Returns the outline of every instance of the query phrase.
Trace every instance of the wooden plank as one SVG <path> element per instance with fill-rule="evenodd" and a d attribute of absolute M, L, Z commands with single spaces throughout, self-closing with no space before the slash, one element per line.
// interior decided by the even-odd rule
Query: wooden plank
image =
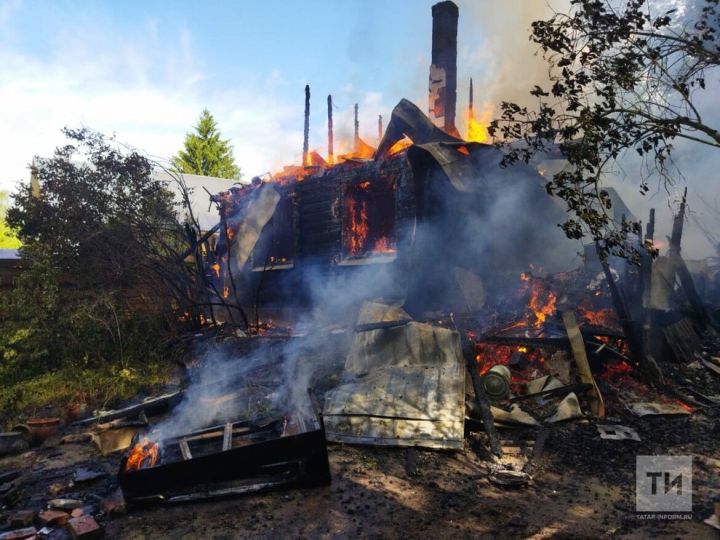
<path fill-rule="evenodd" d="M 188 460 L 192 459 L 192 454 L 189 448 L 189 447 L 188 443 L 186 439 L 181 439 L 179 443 L 179 446 L 182 456 L 184 460 Z"/>
<path fill-rule="evenodd" d="M 324 255 L 328 258 L 334 255 L 340 255 L 339 247 L 340 247 L 341 236 L 339 232 L 335 233 L 332 232 L 319 235 L 303 237 L 302 241 L 301 254 L 320 254 Z M 339 248 L 335 251 L 331 250 L 334 247 Z"/>
<path fill-rule="evenodd" d="M 232 422 L 227 422 L 225 425 L 223 435 L 223 440 L 222 451 L 226 451 L 230 449 L 232 445 L 232 437 L 233 433 Z"/>
<path fill-rule="evenodd" d="M 300 226 L 303 235 L 310 236 L 320 236 L 332 233 L 339 236 L 341 232 L 341 225 L 339 221 L 334 218 L 330 218 L 330 219 L 318 222 L 308 223 L 304 223 Z"/>
<path fill-rule="evenodd" d="M 590 384 L 593 388 L 589 395 L 589 402 L 592 412 L 596 417 L 605 418 L 605 405 L 601 394 L 592 374 L 587 357 L 583 338 L 576 320 L 574 312 L 570 311 L 566 311 L 562 313 L 562 318 L 568 335 L 578 371 L 581 381 L 586 384 Z"/>
<path fill-rule="evenodd" d="M 303 201 L 301 205 L 303 217 L 309 215 L 328 213 L 332 214 L 332 207 L 336 198 L 332 196 L 329 196 L 324 199 L 315 201 Z"/>
<path fill-rule="evenodd" d="M 702 344 L 701 340 L 688 318 L 684 318 L 664 328 L 662 332 L 677 361 L 681 363 L 686 362 L 690 362 L 696 357 L 700 350 Z"/>
<path fill-rule="evenodd" d="M 481 378 L 475 358 L 475 342 L 466 336 L 462 341 L 462 350 L 466 364 L 466 368 L 470 375 L 475 397 L 476 406 L 480 412 L 483 426 L 488 437 L 489 445 L 492 452 L 495 456 L 502 457 L 503 453 L 503 448 L 499 441 L 499 437 L 495 428 L 493 416 L 490 407 L 489 399 L 485 393 Z"/>

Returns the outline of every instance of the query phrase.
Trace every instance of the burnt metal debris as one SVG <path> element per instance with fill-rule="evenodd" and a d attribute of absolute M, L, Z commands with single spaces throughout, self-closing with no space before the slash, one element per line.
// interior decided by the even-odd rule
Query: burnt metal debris
<path fill-rule="evenodd" d="M 317 413 L 307 415 L 297 410 L 279 418 L 232 422 L 219 426 L 212 426 L 196 432 L 157 441 L 160 448 L 160 456 L 156 464 L 135 470 L 127 470 L 128 455 L 121 459 L 118 480 L 126 501 L 139 504 L 172 503 L 223 497 L 283 487 L 309 487 L 329 484 L 330 477 L 324 427 Z M 137 436 L 135 443 L 141 440 L 142 435 Z"/>

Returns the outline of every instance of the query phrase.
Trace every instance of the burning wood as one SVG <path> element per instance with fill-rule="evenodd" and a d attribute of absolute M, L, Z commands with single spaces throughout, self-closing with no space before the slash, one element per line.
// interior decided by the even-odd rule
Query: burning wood
<path fill-rule="evenodd" d="M 144 436 L 135 444 L 121 463 L 118 479 L 126 498 L 130 500 L 177 501 L 198 497 L 226 496 L 232 493 L 212 488 L 199 488 L 200 485 L 219 483 L 236 483 L 240 493 L 250 484 L 264 488 L 297 485 L 319 485 L 329 482 L 329 473 L 323 426 L 319 418 L 311 412 L 295 411 L 284 416 L 247 421 L 227 422 L 190 433 L 151 441 L 152 433 Z M 306 409 L 312 411 L 312 406 L 308 403 Z"/>
<path fill-rule="evenodd" d="M 155 466 L 159 460 L 160 454 L 160 448 L 158 444 L 149 440 L 147 437 L 143 437 L 141 441 L 135 444 L 128 456 L 125 468 L 126 471 L 131 471 L 143 469 Z"/>

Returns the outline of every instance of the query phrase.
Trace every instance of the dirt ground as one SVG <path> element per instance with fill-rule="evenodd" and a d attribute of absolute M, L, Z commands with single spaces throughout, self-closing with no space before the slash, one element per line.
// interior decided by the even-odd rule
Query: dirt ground
<path fill-rule="evenodd" d="M 469 434 L 465 451 L 455 453 L 391 448 L 354 447 L 334 444 L 329 446 L 332 485 L 320 488 L 279 491 L 225 500 L 132 510 L 118 517 L 97 515 L 107 538 L 119 539 L 346 538 L 598 538 L 719 538 L 718 532 L 701 521 L 712 513 L 712 497 L 720 493 L 720 450 L 717 446 L 720 420 L 697 413 L 690 416 L 645 418 L 634 423 L 642 442 L 601 440 L 593 422 L 579 421 L 549 428 L 543 453 L 535 461 L 531 483 L 521 488 L 498 487 L 488 480 L 490 461 L 484 449 L 484 434 Z M 52 495 L 82 499 L 93 505 L 115 489 L 119 454 L 103 459 L 90 443 L 59 444 L 59 436 L 37 449 L 0 461 L 0 472 L 17 468 L 24 471 L 21 495 L 13 509 L 41 509 Z M 693 520 L 652 522 L 637 519 L 635 512 L 635 456 L 656 454 L 693 455 Z M 82 466 L 105 471 L 108 475 L 88 483 L 72 483 L 74 470 Z M 524 432 L 502 432 L 503 440 L 534 438 L 535 434 Z"/>

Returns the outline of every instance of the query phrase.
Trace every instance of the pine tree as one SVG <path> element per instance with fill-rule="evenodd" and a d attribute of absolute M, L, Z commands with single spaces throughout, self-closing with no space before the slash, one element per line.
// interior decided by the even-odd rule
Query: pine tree
<path fill-rule="evenodd" d="M 186 134 L 184 144 L 184 150 L 179 151 L 177 155 L 172 158 L 172 164 L 180 172 L 185 173 L 236 179 L 241 178 L 241 170 L 235 163 L 231 145 L 228 140 L 222 140 L 215 120 L 208 110 L 204 109 L 201 114 L 198 123 L 194 128 L 195 132 Z"/>

